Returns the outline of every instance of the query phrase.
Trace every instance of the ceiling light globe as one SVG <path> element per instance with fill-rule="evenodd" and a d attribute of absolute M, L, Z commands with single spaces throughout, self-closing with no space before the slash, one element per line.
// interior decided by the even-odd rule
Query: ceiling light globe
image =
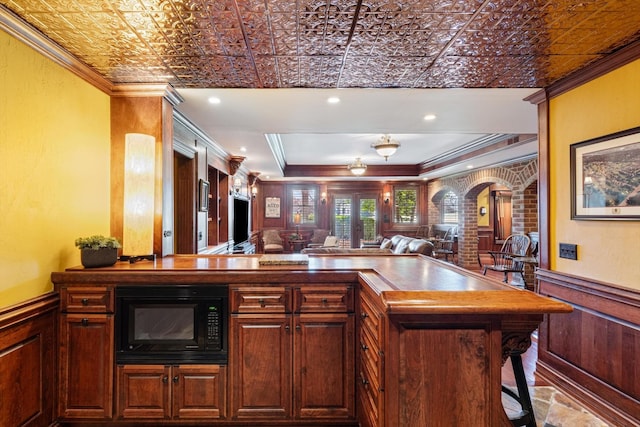
<path fill-rule="evenodd" d="M 374 148 L 379 155 L 385 158 L 385 161 L 387 161 L 389 156 L 393 155 L 397 150 L 401 144 L 394 140 L 388 135 L 385 135 L 381 137 L 379 141 L 371 144 L 372 148 Z"/>
<path fill-rule="evenodd" d="M 363 163 L 362 162 L 360 158 L 356 158 L 356 161 L 348 166 L 348 168 L 353 175 L 360 176 L 364 174 L 367 168 L 367 165 Z"/>

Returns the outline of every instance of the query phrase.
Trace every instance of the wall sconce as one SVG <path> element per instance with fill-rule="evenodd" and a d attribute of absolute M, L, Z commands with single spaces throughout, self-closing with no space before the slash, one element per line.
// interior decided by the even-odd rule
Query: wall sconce
<path fill-rule="evenodd" d="M 133 263 L 142 259 L 155 260 L 155 254 L 153 254 L 154 227 L 155 163 L 155 138 L 149 135 L 134 133 L 125 134 L 124 171 L 123 237 L 123 247 L 121 260 L 127 260 Z"/>
<path fill-rule="evenodd" d="M 326 192 L 322 192 L 321 195 L 321 204 L 326 204 L 326 200 L 327 194 Z"/>
<path fill-rule="evenodd" d="M 235 192 L 235 193 L 239 193 L 242 187 L 242 180 L 238 177 L 234 179 L 233 184 L 233 188 Z"/>
<path fill-rule="evenodd" d="M 487 211 L 487 208 L 485 206 L 481 206 L 479 210 L 479 214 L 482 216 L 486 215 Z"/>
<path fill-rule="evenodd" d="M 258 192 L 258 190 L 256 186 L 255 185 L 251 187 L 251 191 L 252 197 L 253 198 L 255 199 Z"/>
<path fill-rule="evenodd" d="M 390 192 L 385 192 L 384 195 L 384 204 L 389 204 L 390 200 Z"/>

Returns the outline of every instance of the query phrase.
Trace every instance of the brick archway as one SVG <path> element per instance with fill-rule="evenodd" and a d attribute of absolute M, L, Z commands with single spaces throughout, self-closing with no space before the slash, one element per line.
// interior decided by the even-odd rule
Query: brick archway
<path fill-rule="evenodd" d="M 440 222 L 440 211 L 438 202 L 444 193 L 449 190 L 454 191 L 458 197 L 459 222 L 458 227 L 458 255 L 457 264 L 464 268 L 473 269 L 478 267 L 477 196 L 488 184 L 500 184 L 511 189 L 512 193 L 512 204 L 513 208 L 512 229 L 513 233 L 524 233 L 537 228 L 537 190 L 535 194 L 535 208 L 532 213 L 533 193 L 530 189 L 532 183 L 538 180 L 538 163 L 537 158 L 528 161 L 475 171 L 468 174 L 429 182 L 427 187 L 429 204 L 428 217 L 430 224 Z"/>

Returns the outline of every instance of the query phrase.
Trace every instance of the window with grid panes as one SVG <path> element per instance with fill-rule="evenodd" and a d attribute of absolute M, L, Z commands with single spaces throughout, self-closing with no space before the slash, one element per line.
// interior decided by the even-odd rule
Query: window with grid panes
<path fill-rule="evenodd" d="M 448 191 L 443 197 L 441 203 L 441 219 L 443 223 L 458 223 L 458 198 L 456 194 L 452 191 Z"/>
<path fill-rule="evenodd" d="M 401 224 L 418 224 L 418 192 L 417 188 L 399 187 L 394 189 L 394 223 Z"/>
<path fill-rule="evenodd" d="M 292 224 L 302 225 L 307 224 L 316 224 L 316 209 L 317 201 L 316 197 L 317 191 L 313 188 L 300 187 L 298 188 L 292 188 L 291 193 L 291 216 L 290 220 Z"/>

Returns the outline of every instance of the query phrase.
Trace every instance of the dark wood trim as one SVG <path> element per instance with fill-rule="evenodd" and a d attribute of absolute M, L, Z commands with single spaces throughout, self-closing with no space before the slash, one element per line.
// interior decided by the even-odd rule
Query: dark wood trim
<path fill-rule="evenodd" d="M 3 403 L 0 407 L 0 420 L 10 425 L 49 426 L 54 425 L 55 415 L 54 411 L 57 393 L 56 378 L 57 318 L 56 314 L 59 304 L 58 292 L 51 292 L 0 310 L 0 364 L 3 368 L 3 374 L 0 378 L 0 390 L 19 390 L 19 393 L 10 393 L 2 396 Z"/>
<path fill-rule="evenodd" d="M 288 178 L 295 177 L 353 177 L 354 175 L 348 170 L 347 165 L 286 165 L 284 171 L 284 176 Z M 362 177 L 417 177 L 420 172 L 418 165 L 368 165 L 366 172 Z"/>
<path fill-rule="evenodd" d="M 632 62 L 640 58 L 640 41 L 637 41 L 609 54 L 605 54 L 602 58 L 592 63 L 562 79 L 554 83 L 547 88 L 548 98 L 556 97 L 588 82 L 604 75 L 622 66 Z"/>
<path fill-rule="evenodd" d="M 540 293 L 571 304 L 575 310 L 570 314 L 547 315 L 539 330 L 539 340 L 537 374 L 581 402 L 604 420 L 614 425 L 625 426 L 640 425 L 640 389 L 635 378 L 639 376 L 637 355 L 640 351 L 640 291 L 590 279 L 543 269 L 537 271 Z"/>
<path fill-rule="evenodd" d="M 0 331 L 25 321 L 30 320 L 44 313 L 58 309 L 59 297 L 57 292 L 50 292 L 40 296 L 0 309 Z"/>
<path fill-rule="evenodd" d="M 541 268 L 549 268 L 550 235 L 550 210 L 549 206 L 550 194 L 550 161 L 549 156 L 550 150 L 549 127 L 549 102 L 546 98 L 538 103 L 538 205 L 539 248 L 539 264 Z"/>

